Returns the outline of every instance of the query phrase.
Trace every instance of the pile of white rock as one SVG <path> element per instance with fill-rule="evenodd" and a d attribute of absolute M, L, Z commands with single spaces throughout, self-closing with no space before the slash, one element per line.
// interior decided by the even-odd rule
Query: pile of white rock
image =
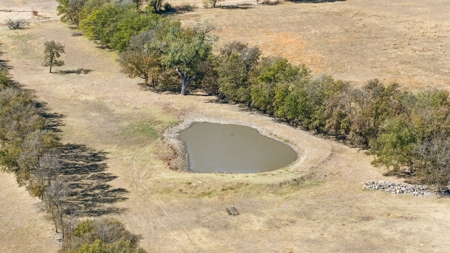
<path fill-rule="evenodd" d="M 427 196 L 444 195 L 448 195 L 448 191 L 440 193 L 436 193 L 427 188 L 429 186 L 421 185 L 409 185 L 400 183 L 396 183 L 384 181 L 375 182 L 373 181 L 368 181 L 363 183 L 362 182 L 364 190 L 378 190 L 388 192 L 394 194 L 409 194 L 423 197 Z"/>

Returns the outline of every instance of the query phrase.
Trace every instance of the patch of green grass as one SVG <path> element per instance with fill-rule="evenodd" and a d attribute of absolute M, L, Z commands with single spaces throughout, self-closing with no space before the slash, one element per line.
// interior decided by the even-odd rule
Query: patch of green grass
<path fill-rule="evenodd" d="M 130 129 L 132 134 L 135 135 L 142 135 L 148 138 L 155 139 L 156 139 L 160 136 L 159 132 L 156 127 L 155 127 L 153 122 L 149 121 L 147 122 L 136 122 L 132 124 L 131 123 Z"/>
<path fill-rule="evenodd" d="M 175 184 L 169 187 L 158 187 L 152 191 L 165 195 L 183 196 L 185 198 L 214 197 L 218 197 L 239 195 L 258 196 L 266 195 L 281 196 L 286 196 L 301 190 L 322 185 L 323 181 L 302 177 L 302 178 L 293 179 L 288 181 L 280 182 L 276 182 L 268 184 L 249 183 L 237 182 L 232 182 L 224 183 L 226 182 L 217 183 L 215 188 L 207 187 L 204 188 L 200 185 L 194 185 L 194 183 L 190 181 L 184 182 L 180 182 L 179 184 Z"/>

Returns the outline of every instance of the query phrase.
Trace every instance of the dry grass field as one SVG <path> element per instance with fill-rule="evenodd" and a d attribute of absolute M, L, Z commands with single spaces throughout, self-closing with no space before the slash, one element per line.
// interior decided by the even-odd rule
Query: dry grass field
<path fill-rule="evenodd" d="M 0 26 L 1 58 L 7 60 L 14 79 L 35 93 L 51 111 L 64 115 L 61 131 L 63 142 L 86 147 L 88 154 L 102 154 L 101 166 L 106 179 L 102 184 L 106 190 L 97 192 L 99 201 L 108 198 L 108 203 L 97 206 L 104 214 L 118 217 L 132 232 L 143 235 L 140 245 L 149 252 L 449 252 L 450 202 L 447 198 L 428 197 L 424 198 L 378 192 L 363 191 L 360 182 L 374 180 L 402 181 L 402 179 L 382 176 L 384 170 L 370 165 L 371 158 L 363 152 L 285 125 L 257 113 L 245 111 L 234 105 L 215 104 L 210 97 L 160 94 L 142 90 L 138 85 L 139 80 L 129 79 L 120 72 L 116 53 L 98 49 L 94 43 L 82 37 L 71 37 L 74 30 L 56 20 L 56 2 L 49 0 L 2 0 L 0 4 L 0 20 L 19 17 L 33 21 L 28 30 L 12 31 Z M 326 73 L 359 85 L 372 78 L 398 82 L 413 89 L 429 87 L 448 89 L 450 83 L 449 62 L 450 5 L 445 1 L 404 0 L 390 1 L 349 0 L 344 2 L 310 3 L 287 3 L 275 6 L 256 6 L 246 9 L 200 9 L 177 16 L 187 23 L 197 18 L 207 18 L 220 26 L 220 43 L 238 40 L 261 46 L 266 55 L 281 55 L 296 63 L 305 63 L 317 74 Z M 300 158 L 289 167 L 269 172 L 248 175 L 181 173 L 169 170 L 159 158 L 165 151 L 160 137 L 165 130 L 179 121 L 204 120 L 237 123 L 256 127 L 261 131 L 290 143 L 300 153 Z M 58 247 L 52 225 L 39 210 L 23 188 L 18 188 L 12 175 L 0 173 L 0 252 L 56 252 Z M 41 66 L 43 47 L 46 40 L 55 40 L 66 45 L 65 66 L 56 68 L 55 74 L 49 74 L 47 68 Z M 80 68 L 92 70 L 87 74 L 60 74 L 57 70 L 75 70 Z M 49 18 L 39 20 L 28 12 L 8 12 L 4 10 L 23 11 L 35 10 Z M 240 211 L 240 216 L 228 216 L 225 206 L 234 206 Z M 110 199 L 115 189 L 125 189 L 126 193 L 120 198 Z M 286 184 L 281 182 L 298 179 Z"/>

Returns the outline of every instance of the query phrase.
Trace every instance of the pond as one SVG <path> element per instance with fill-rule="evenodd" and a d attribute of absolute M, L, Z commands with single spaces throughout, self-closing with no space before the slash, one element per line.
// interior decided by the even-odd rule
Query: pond
<path fill-rule="evenodd" d="M 243 173 L 252 173 L 268 171 L 284 167 L 297 160 L 297 153 L 290 146 L 260 134 L 256 129 L 250 127 L 235 125 L 200 122 L 196 122 L 179 134 L 180 139 L 185 142 L 186 148 L 189 158 L 190 170 L 197 172 L 220 172 Z"/>

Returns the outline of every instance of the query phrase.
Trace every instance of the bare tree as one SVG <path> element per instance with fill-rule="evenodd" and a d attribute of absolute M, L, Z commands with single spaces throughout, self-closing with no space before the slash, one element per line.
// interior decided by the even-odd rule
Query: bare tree
<path fill-rule="evenodd" d="M 39 162 L 39 166 L 33 171 L 32 171 L 30 179 L 28 183 L 27 188 L 32 196 L 38 197 L 42 200 L 45 188 L 51 184 L 51 180 L 54 180 L 60 171 L 61 166 L 60 155 L 56 149 L 52 149 L 43 154 Z"/>
<path fill-rule="evenodd" d="M 51 181 L 50 185 L 46 187 L 44 192 L 43 199 L 45 206 L 46 211 L 50 214 L 53 220 L 55 227 L 56 232 L 59 232 L 58 228 L 62 228 L 60 230 L 62 233 L 62 239 L 65 235 L 64 216 L 64 206 L 68 193 L 68 189 L 67 184 L 62 177 L 59 177 L 52 181 Z"/>
<path fill-rule="evenodd" d="M 417 175 L 422 179 L 424 183 L 437 186 L 438 190 L 440 190 L 448 185 L 450 178 L 450 137 L 446 136 L 438 136 L 430 140 L 426 140 L 418 147 L 417 152 L 418 158 L 415 163 L 415 167 Z"/>

